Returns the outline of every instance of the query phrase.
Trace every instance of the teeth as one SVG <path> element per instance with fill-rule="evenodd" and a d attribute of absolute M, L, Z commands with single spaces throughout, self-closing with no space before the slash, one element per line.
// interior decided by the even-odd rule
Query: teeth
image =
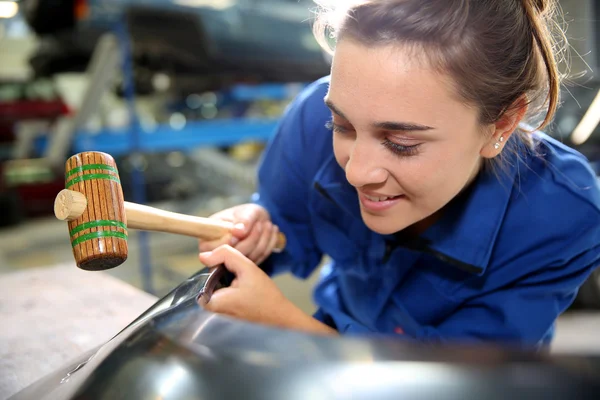
<path fill-rule="evenodd" d="M 377 202 L 384 201 L 390 198 L 391 197 L 376 197 L 365 195 L 366 198 L 371 201 Z"/>

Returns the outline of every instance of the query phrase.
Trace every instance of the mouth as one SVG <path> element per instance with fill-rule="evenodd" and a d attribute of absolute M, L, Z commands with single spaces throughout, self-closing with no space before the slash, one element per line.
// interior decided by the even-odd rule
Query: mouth
<path fill-rule="evenodd" d="M 397 199 L 403 196 L 404 195 L 390 196 L 372 196 L 364 194 L 362 194 L 366 199 L 372 202 L 384 202 L 384 201 Z"/>
<path fill-rule="evenodd" d="M 359 192 L 359 198 L 362 206 L 365 210 L 376 213 L 385 211 L 391 208 L 400 202 L 405 198 L 405 195 L 387 196 L 381 196 L 367 195 L 364 193 Z"/>

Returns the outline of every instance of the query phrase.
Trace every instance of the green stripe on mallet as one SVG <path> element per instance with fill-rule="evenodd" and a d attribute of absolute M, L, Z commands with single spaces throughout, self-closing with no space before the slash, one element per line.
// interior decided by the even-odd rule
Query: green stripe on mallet
<path fill-rule="evenodd" d="M 100 180 L 111 180 L 115 182 L 120 183 L 120 182 L 119 178 L 113 175 L 107 174 L 86 174 L 88 175 L 84 175 L 76 177 L 72 179 L 66 183 L 66 187 L 67 189 L 82 181 L 93 180 L 97 179 Z"/>
<path fill-rule="evenodd" d="M 72 229 L 69 233 L 72 236 L 78 233 L 87 229 L 95 228 L 100 227 L 114 227 L 121 228 L 125 230 L 127 229 L 126 225 L 122 222 L 114 220 L 95 220 L 97 221 L 92 221 L 81 224 Z"/>
<path fill-rule="evenodd" d="M 109 165 L 105 164 L 88 164 L 80 166 L 79 166 L 72 169 L 65 173 L 65 179 L 67 179 L 71 176 L 78 173 L 85 171 L 94 170 L 104 170 L 114 172 L 115 174 L 119 174 L 118 173 L 117 169 Z"/>
<path fill-rule="evenodd" d="M 127 234 L 122 232 L 112 231 L 100 231 L 96 232 L 92 232 L 81 236 L 77 238 L 71 242 L 73 248 L 80 244 L 84 242 L 89 240 L 110 237 L 114 237 L 122 239 L 127 241 Z"/>

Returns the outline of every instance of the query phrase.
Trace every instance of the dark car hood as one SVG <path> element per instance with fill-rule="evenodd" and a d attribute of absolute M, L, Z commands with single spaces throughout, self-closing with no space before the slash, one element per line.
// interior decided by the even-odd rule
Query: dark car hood
<path fill-rule="evenodd" d="M 578 357 L 553 357 L 543 353 L 533 353 L 489 347 L 456 347 L 408 344 L 395 340 L 371 338 L 332 338 L 270 328 L 210 313 L 202 308 L 202 299 L 209 297 L 217 282 L 227 286 L 223 273 L 210 275 L 206 269 L 191 277 L 138 318 L 106 344 L 82 357 L 77 362 L 46 377 L 15 395 L 12 399 L 58 400 L 75 399 L 172 399 L 393 399 L 493 399 L 600 398 L 600 363 L 598 359 Z"/>

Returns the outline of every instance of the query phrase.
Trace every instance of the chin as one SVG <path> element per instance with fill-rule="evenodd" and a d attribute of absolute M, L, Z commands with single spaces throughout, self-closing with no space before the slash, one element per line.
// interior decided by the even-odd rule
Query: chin
<path fill-rule="evenodd" d="M 415 222 L 403 221 L 395 221 L 388 216 L 376 216 L 362 212 L 362 217 L 363 221 L 368 228 L 376 233 L 383 235 L 389 235 L 401 231 L 409 226 Z"/>

